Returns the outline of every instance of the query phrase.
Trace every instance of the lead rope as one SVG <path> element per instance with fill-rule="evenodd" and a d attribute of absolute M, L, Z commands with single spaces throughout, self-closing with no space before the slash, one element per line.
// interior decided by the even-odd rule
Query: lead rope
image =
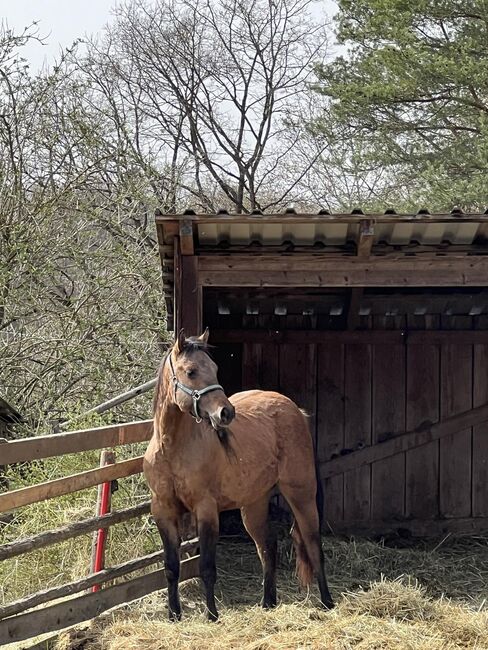
<path fill-rule="evenodd" d="M 178 388 L 179 388 L 193 399 L 193 408 L 194 414 L 189 413 L 195 418 L 197 423 L 201 423 L 202 419 L 199 414 L 198 403 L 202 396 L 210 392 L 217 390 L 225 391 L 222 386 L 217 384 L 210 385 L 202 389 L 196 390 L 190 388 L 181 383 L 178 379 L 174 370 L 170 351 L 169 358 L 169 362 L 172 375 L 172 380 L 174 387 L 174 398 L 176 402 L 176 393 Z"/>

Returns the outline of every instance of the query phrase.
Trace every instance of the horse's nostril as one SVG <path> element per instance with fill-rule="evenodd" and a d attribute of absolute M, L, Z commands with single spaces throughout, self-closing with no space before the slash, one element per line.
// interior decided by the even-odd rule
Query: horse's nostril
<path fill-rule="evenodd" d="M 226 424 L 230 423 L 234 416 L 234 408 L 222 407 L 220 414 L 220 418 L 222 423 Z"/>

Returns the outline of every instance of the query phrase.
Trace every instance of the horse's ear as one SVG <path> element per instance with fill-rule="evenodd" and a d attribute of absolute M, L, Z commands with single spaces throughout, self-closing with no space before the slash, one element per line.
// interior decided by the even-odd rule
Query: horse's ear
<path fill-rule="evenodd" d="M 177 355 L 183 352 L 186 338 L 184 329 L 182 327 L 179 332 L 176 341 L 175 346 L 175 350 Z"/>
<path fill-rule="evenodd" d="M 198 338 L 198 339 L 206 344 L 208 343 L 209 335 L 209 329 L 207 326 L 205 330 Z"/>

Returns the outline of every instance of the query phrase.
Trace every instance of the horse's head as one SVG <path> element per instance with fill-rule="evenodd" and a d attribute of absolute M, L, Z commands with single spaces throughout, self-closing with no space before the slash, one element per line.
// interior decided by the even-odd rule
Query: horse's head
<path fill-rule="evenodd" d="M 168 363 L 173 392 L 173 399 L 181 411 L 190 413 L 199 421 L 206 418 L 216 430 L 229 425 L 235 417 L 235 409 L 226 396 L 223 387 L 218 384 L 217 373 L 217 366 L 207 353 L 209 332 L 208 327 L 201 336 L 186 338 L 183 330 L 180 331 L 175 344 L 169 353 Z"/>

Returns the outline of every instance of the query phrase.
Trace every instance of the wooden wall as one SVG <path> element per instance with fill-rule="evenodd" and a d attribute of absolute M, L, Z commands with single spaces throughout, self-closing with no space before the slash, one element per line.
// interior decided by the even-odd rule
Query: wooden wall
<path fill-rule="evenodd" d="M 311 414 L 311 424 L 319 460 L 324 461 L 401 434 L 428 422 L 432 423 L 488 402 L 488 345 L 459 343 L 410 345 L 398 344 L 268 343 L 223 344 L 217 348 L 216 359 L 220 368 L 220 379 L 229 393 L 248 388 L 276 389 L 292 398 Z M 488 423 L 486 423 L 325 480 L 325 524 L 335 532 L 380 532 L 401 527 L 419 534 L 454 529 L 478 530 L 477 525 L 488 526 Z M 457 322 L 449 321 L 450 328 L 467 326 L 461 319 Z M 432 322 L 431 327 L 443 324 Z"/>

